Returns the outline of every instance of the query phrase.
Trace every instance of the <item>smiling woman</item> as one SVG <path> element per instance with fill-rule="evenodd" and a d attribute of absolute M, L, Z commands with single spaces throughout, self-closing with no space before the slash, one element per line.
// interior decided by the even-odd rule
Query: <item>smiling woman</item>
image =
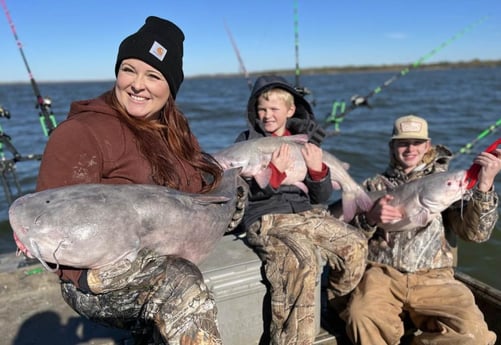
<path fill-rule="evenodd" d="M 115 93 L 118 101 L 125 109 L 131 117 L 139 118 L 158 119 L 160 115 L 160 111 L 167 102 L 170 96 L 170 91 L 169 86 L 164 76 L 158 71 L 139 59 L 130 58 L 122 61 L 118 71 L 115 87 Z"/>
<path fill-rule="evenodd" d="M 176 96 L 184 77 L 182 66 L 184 33 L 173 23 L 158 17 L 148 17 L 145 23 L 138 31 L 124 39 L 120 45 L 115 66 L 116 80 L 114 87 L 97 98 L 72 103 L 68 117 L 51 134 L 41 161 L 37 184 L 37 191 L 78 184 L 142 184 L 165 186 L 180 192 L 201 194 L 213 191 L 222 182 L 222 170 L 211 156 L 203 152 L 186 119 L 175 103 Z M 163 343 L 196 344 L 203 338 L 203 344 L 221 344 L 216 317 L 215 303 L 198 267 L 191 260 L 196 258 L 171 255 L 148 245 L 131 258 L 124 258 L 103 268 L 68 260 L 66 266 L 57 267 L 63 298 L 77 312 L 93 321 L 130 330 L 148 342 Z M 120 242 L 121 235 L 127 238 L 125 218 L 119 217 L 122 222 L 122 232 L 107 235 Z M 233 204 L 226 213 L 231 218 L 244 212 Z M 87 252 L 85 245 L 74 249 L 74 260 L 78 261 L 79 251 Z M 162 238 L 175 244 L 178 237 L 173 235 Z M 214 226 L 219 233 L 228 230 L 228 226 Z M 159 209 L 154 218 L 162 219 L 163 211 Z M 109 244 L 105 236 L 97 236 L 105 245 Z M 236 198 L 236 186 L 228 192 Z M 76 224 L 75 229 L 84 229 Z M 182 244 L 190 244 L 185 239 Z"/>

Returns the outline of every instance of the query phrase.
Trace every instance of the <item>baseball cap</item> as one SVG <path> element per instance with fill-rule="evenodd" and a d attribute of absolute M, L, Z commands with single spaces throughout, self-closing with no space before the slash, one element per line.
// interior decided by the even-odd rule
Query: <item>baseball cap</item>
<path fill-rule="evenodd" d="M 428 132 L 428 125 L 426 120 L 420 117 L 410 114 L 396 119 L 394 125 L 391 139 L 418 139 L 427 140 L 429 139 Z"/>

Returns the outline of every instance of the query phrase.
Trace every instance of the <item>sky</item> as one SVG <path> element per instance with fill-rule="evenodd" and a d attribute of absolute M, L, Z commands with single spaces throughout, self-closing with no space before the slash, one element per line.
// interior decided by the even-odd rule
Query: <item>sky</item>
<path fill-rule="evenodd" d="M 174 1 L 160 0 L 0 0 L 0 4 L 5 2 L 33 78 L 37 81 L 78 81 L 114 79 L 114 66 L 119 44 L 127 36 L 137 31 L 147 16 L 153 15 L 169 19 L 178 25 L 185 33 L 183 65 L 186 77 L 202 75 L 243 73 L 230 37 L 234 40 L 246 71 L 253 73 L 279 69 L 307 68 L 394 64 L 411 64 L 426 56 L 424 63 L 501 59 L 501 0 L 429 0 L 413 1 L 391 0 L 251 0 Z M 2 6 L 0 17 L 0 83 L 30 81 L 29 74 Z"/>

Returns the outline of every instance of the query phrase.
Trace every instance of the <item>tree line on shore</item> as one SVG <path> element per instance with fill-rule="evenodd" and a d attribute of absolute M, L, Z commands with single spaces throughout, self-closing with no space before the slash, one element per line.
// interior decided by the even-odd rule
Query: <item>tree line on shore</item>
<path fill-rule="evenodd" d="M 303 68 L 300 71 L 302 75 L 322 74 L 345 73 L 357 72 L 398 71 L 407 68 L 414 68 L 412 64 L 390 64 L 386 65 L 363 65 L 357 66 L 353 65 L 339 66 L 309 67 Z M 468 61 L 450 62 L 446 61 L 433 63 L 421 64 L 417 68 L 424 70 L 439 69 L 477 68 L 488 68 L 501 67 L 501 60 L 483 60 L 475 59 Z M 265 74 L 290 75 L 295 73 L 295 69 L 281 69 L 279 70 L 273 70 L 249 72 L 249 77 L 254 77 Z M 191 78 L 217 77 L 233 77 L 241 74 L 236 73 L 232 73 L 228 74 L 215 74 L 195 76 Z"/>

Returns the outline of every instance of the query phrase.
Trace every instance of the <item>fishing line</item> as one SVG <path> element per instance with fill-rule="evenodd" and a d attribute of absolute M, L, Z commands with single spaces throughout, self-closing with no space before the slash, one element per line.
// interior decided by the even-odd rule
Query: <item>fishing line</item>
<path fill-rule="evenodd" d="M 476 26 L 480 24 L 488 18 L 488 15 L 467 26 L 448 40 L 444 42 L 439 46 L 435 48 L 425 55 L 420 58 L 412 64 L 406 67 L 379 86 L 375 88 L 365 96 L 355 95 L 351 97 L 349 108 L 344 102 L 334 101 L 331 114 L 326 117 L 325 120 L 324 128 L 332 124 L 334 125 L 334 132 L 330 132 L 331 135 L 340 133 L 339 127 L 345 116 L 355 109 L 361 106 L 371 107 L 368 101 L 369 98 L 379 93 L 395 81 L 400 78 L 408 74 L 413 69 L 417 68 L 425 61 L 453 42 L 461 37 Z M 338 110 L 342 111 L 338 115 Z"/>
<path fill-rule="evenodd" d="M 6 16 L 10 27 L 15 39 L 23 60 L 28 73 L 33 90 L 37 99 L 37 106 L 40 110 L 39 114 L 41 126 L 45 136 L 49 136 L 56 126 L 56 121 L 53 113 L 51 107 L 51 100 L 48 98 L 42 98 L 40 91 L 31 71 L 27 61 L 26 57 L 22 48 L 22 44 L 19 39 L 13 22 L 7 7 L 6 0 L 0 0 Z"/>

